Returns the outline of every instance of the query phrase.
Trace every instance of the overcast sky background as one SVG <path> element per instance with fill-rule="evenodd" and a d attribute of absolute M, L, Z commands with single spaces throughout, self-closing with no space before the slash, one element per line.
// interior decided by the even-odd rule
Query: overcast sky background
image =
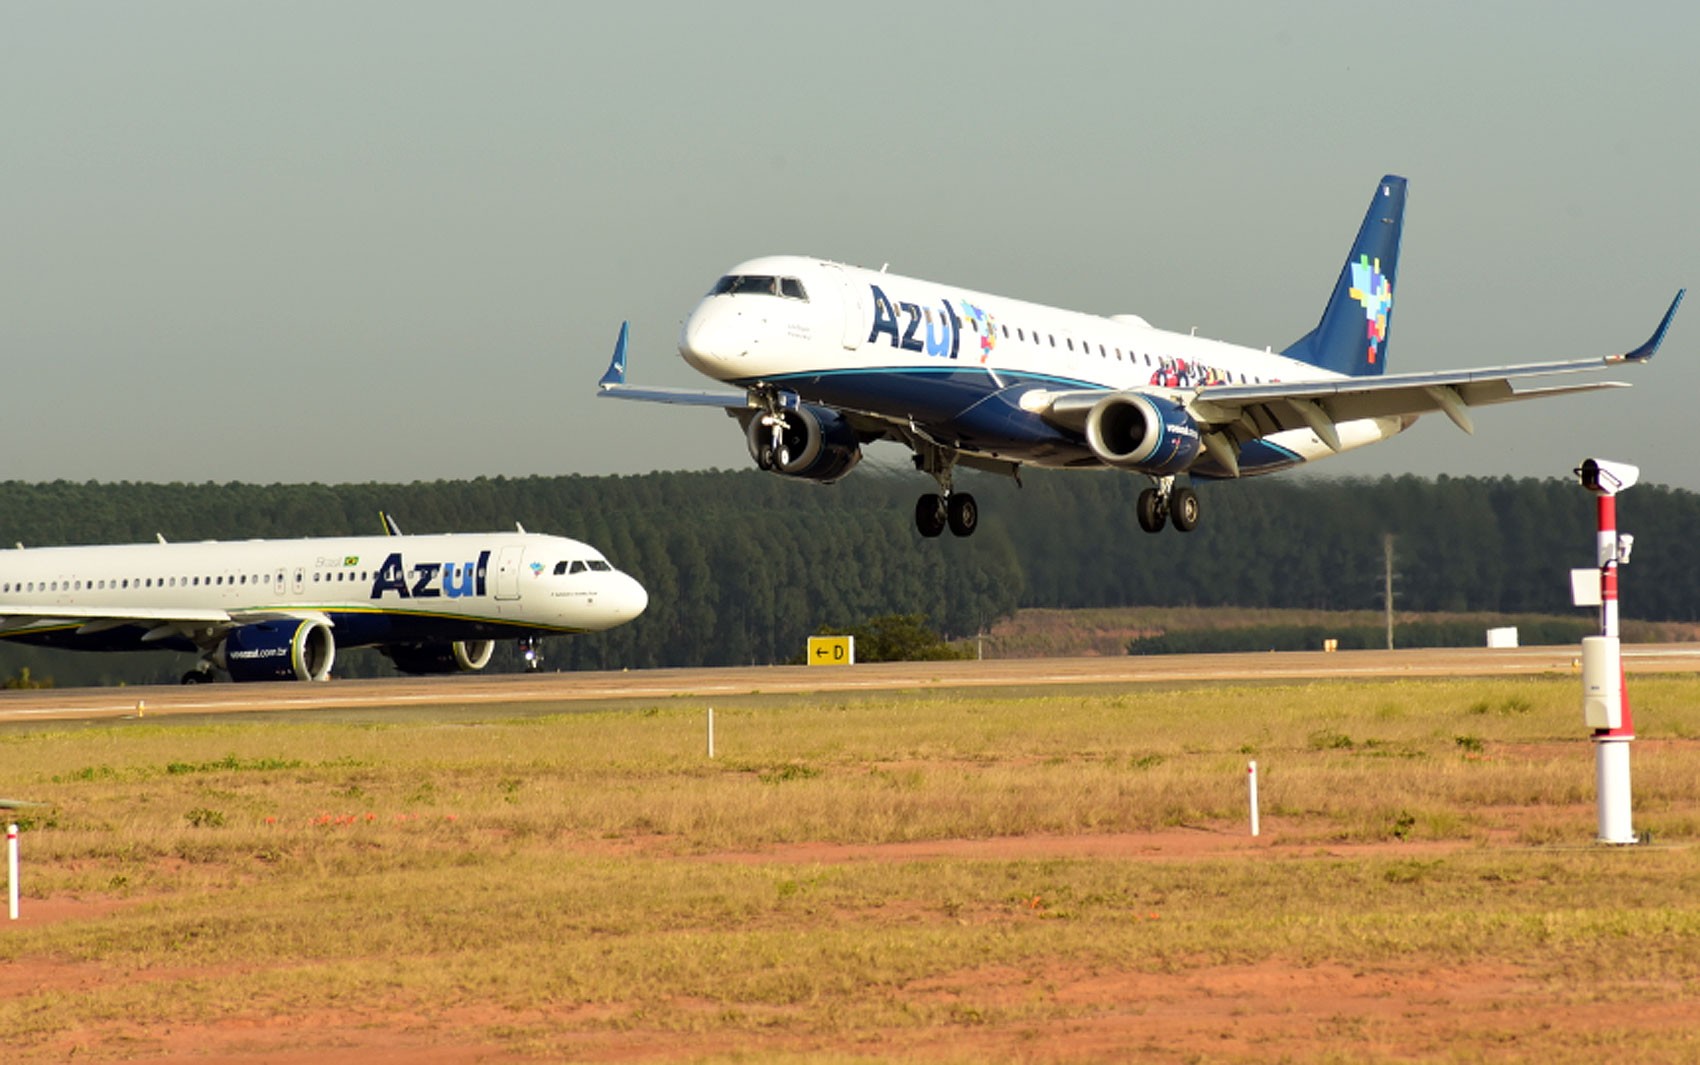
<path fill-rule="evenodd" d="M 594 392 L 622 318 L 632 321 L 634 382 L 707 386 L 675 353 L 681 320 L 726 266 L 763 253 L 813 254 L 1097 313 L 1138 312 L 1156 325 L 1277 349 L 1312 328 L 1380 175 L 1399 172 L 1412 182 L 1389 356 L 1393 370 L 1460 368 L 1622 351 L 1644 340 L 1678 287 L 1699 282 L 1700 7 L 1689 3 L 1178 4 L 1090 3 L 410 3 L 11 3 L 0 9 L 0 329 L 5 355 L 0 480 L 343 482 L 744 467 L 749 461 L 736 426 L 716 412 L 599 401 Z M 1397 440 L 1317 465 L 1318 474 L 1559 475 L 1590 453 L 1641 463 L 1645 479 L 1700 490 L 1692 429 L 1700 396 L 1700 300 L 1685 309 L 1655 363 L 1614 374 L 1635 389 L 1479 411 L 1473 439 L 1436 414 Z M 869 457 L 899 466 L 908 453 L 879 443 Z"/>

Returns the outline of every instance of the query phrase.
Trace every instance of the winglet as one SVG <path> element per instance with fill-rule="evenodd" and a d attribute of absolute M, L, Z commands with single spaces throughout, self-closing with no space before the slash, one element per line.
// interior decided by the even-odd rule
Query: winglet
<path fill-rule="evenodd" d="M 626 376 L 626 358 L 629 330 L 629 321 L 622 323 L 609 367 L 599 382 L 599 387 L 604 391 L 624 385 Z"/>
<path fill-rule="evenodd" d="M 1676 312 L 1686 293 L 1686 288 L 1679 290 L 1654 333 L 1645 343 L 1620 357 L 1623 361 L 1646 361 L 1653 356 L 1661 344 Z"/>
<path fill-rule="evenodd" d="M 384 535 L 389 536 L 401 536 L 402 532 L 397 521 L 386 511 L 380 510 L 379 514 L 380 520 L 384 530 Z"/>

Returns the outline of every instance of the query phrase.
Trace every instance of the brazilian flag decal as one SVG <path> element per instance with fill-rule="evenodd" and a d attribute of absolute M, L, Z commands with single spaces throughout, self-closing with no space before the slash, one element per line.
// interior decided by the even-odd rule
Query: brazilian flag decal
<path fill-rule="evenodd" d="M 343 563 L 345 567 L 353 567 L 359 564 L 359 556 L 346 556 Z"/>

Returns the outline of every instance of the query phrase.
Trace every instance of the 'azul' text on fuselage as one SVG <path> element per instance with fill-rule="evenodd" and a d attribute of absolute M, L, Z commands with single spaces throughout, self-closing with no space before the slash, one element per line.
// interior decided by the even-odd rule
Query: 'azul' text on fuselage
<path fill-rule="evenodd" d="M 409 568 L 400 552 L 390 553 L 376 574 L 370 598 L 380 600 L 385 593 L 394 593 L 401 599 L 445 597 L 451 598 L 482 597 L 486 595 L 487 569 L 491 551 L 481 551 L 476 562 L 416 562 Z"/>
<path fill-rule="evenodd" d="M 911 302 L 893 301 L 876 285 L 872 285 L 873 325 L 868 338 L 869 343 L 877 343 L 882 335 L 889 337 L 889 345 L 898 349 L 925 353 L 930 356 L 956 359 L 959 353 L 961 321 L 949 300 L 941 301 L 942 309 L 927 307 Z"/>

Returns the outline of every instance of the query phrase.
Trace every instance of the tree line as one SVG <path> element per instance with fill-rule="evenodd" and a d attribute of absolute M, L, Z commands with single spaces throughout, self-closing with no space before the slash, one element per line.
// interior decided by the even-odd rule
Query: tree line
<path fill-rule="evenodd" d="M 910 520 L 923 478 L 866 468 L 834 487 L 795 482 L 750 470 L 374 484 L 0 483 L 0 543 L 36 546 L 180 540 L 375 534 L 386 510 L 411 534 L 524 528 L 586 540 L 648 587 L 651 607 L 639 620 L 606 633 L 546 641 L 549 666 L 572 669 L 771 663 L 793 659 L 809 633 L 885 615 L 922 615 L 945 636 L 971 636 L 1021 607 L 1172 605 L 1377 609 L 1382 603 L 1384 535 L 1394 535 L 1395 599 L 1399 609 L 1558 614 L 1570 609 L 1567 571 L 1592 564 L 1593 500 L 1574 483 L 1552 479 L 1386 477 L 1372 480 L 1286 477 L 1200 485 L 1204 522 L 1191 534 L 1144 534 L 1134 522 L 1135 499 L 1147 480 L 1123 474 L 1026 471 L 1021 482 L 967 473 L 958 482 L 980 499 L 982 523 L 973 538 L 921 539 Z M 1700 613 L 1700 580 L 1682 532 L 1700 522 L 1700 494 L 1640 485 L 1621 501 L 1622 525 L 1638 537 L 1632 564 L 1622 572 L 1627 617 L 1693 621 Z M 29 657 L 43 654 L 0 643 L 0 667 L 8 676 L 25 664 L 63 684 L 166 679 L 185 668 L 168 655 Z"/>

